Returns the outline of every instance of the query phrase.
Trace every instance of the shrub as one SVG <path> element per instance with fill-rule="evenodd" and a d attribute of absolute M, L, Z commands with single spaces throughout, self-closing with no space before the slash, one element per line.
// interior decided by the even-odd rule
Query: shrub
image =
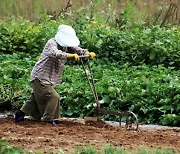
<path fill-rule="evenodd" d="M 150 28 L 146 28 L 140 29 L 141 28 L 127 29 L 114 28 L 107 26 L 109 25 L 104 25 L 96 23 L 91 23 L 84 29 L 79 31 L 79 36 L 82 41 L 82 45 L 97 53 L 97 57 L 104 60 L 108 62 L 118 62 L 121 64 L 128 62 L 134 65 L 149 64 L 153 65 L 157 65 L 162 64 L 167 67 L 172 65 L 178 69 L 180 66 L 179 62 L 180 60 L 180 46 L 179 48 L 180 41 L 179 36 L 180 38 L 180 32 L 178 27 L 163 27 L 155 26 Z"/>
<path fill-rule="evenodd" d="M 2 38 L 0 42 L 0 52 L 11 54 L 15 52 L 22 52 L 34 54 L 34 53 L 38 53 L 42 52 L 42 50 L 46 41 L 56 33 L 58 25 L 53 22 L 44 21 L 43 23 L 37 24 L 34 23 L 23 19 L 18 19 L 20 20 L 14 20 L 7 22 L 6 23 L 1 21 L 0 26 L 0 37 Z"/>
<path fill-rule="evenodd" d="M 133 65 L 146 64 L 157 65 L 162 64 L 167 67 L 169 66 L 173 66 L 178 69 L 180 66 L 179 62 L 180 60 L 180 46 L 179 48 L 180 40 L 180 34 L 179 27 L 174 26 L 168 27 L 162 27 L 156 26 L 149 28 L 143 28 L 143 29 L 136 27 L 131 29 L 121 28 L 115 28 L 111 27 L 106 24 L 101 24 L 94 20 L 89 23 L 85 17 L 81 17 L 80 19 L 76 20 L 73 26 L 76 30 L 77 34 L 81 41 L 81 46 L 97 53 L 97 57 L 107 62 L 119 62 L 121 65 L 127 62 Z M 18 21 L 13 20 L 6 23 L 0 22 L 0 37 L 2 38 L 0 41 L 0 52 L 6 53 L 23 52 L 33 54 L 41 53 L 45 44 L 48 39 L 55 36 L 56 31 L 59 24 L 65 24 L 63 23 L 71 24 L 71 22 L 63 20 L 56 21 L 51 21 L 47 19 L 38 24 L 22 19 Z"/>

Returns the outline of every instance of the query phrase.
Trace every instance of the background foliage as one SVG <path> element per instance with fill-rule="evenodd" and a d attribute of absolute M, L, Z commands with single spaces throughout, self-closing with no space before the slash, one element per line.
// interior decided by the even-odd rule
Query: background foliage
<path fill-rule="evenodd" d="M 100 24 L 95 20 L 88 24 L 82 16 L 82 19 L 78 19 L 74 24 L 77 34 L 81 41 L 81 46 L 97 53 L 97 57 L 106 61 L 113 62 L 118 62 L 121 64 L 128 62 L 133 65 L 146 64 L 156 65 L 161 64 L 165 65 L 166 67 L 173 66 L 178 69 L 180 66 L 179 60 L 180 62 L 180 28 L 176 26 L 170 27 L 164 27 L 154 26 L 150 28 L 142 27 L 137 27 L 129 29 L 119 28 L 115 28 L 104 24 Z M 0 24 L 0 35 L 1 39 L 0 44 L 0 52 L 7 53 L 11 54 L 15 52 L 21 52 L 33 54 L 39 54 L 42 50 L 47 40 L 55 35 L 59 24 L 66 23 L 70 24 L 70 23 L 62 21 L 55 22 L 47 20 L 37 25 L 37 24 L 22 19 L 18 21 L 2 22 Z"/>

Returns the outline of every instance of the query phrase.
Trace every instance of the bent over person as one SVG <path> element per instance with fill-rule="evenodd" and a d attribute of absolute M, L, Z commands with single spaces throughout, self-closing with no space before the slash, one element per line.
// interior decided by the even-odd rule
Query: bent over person
<path fill-rule="evenodd" d="M 31 73 L 30 80 L 33 89 L 30 98 L 24 104 L 15 114 L 15 122 L 19 123 L 20 122 L 24 121 L 25 115 L 30 115 L 34 120 L 38 120 L 42 121 L 49 122 L 53 125 L 57 124 L 53 121 L 59 117 L 60 107 L 60 98 L 58 94 L 54 88 L 56 85 L 60 84 L 63 70 L 66 59 L 73 59 L 77 61 L 79 60 L 79 55 L 88 55 L 91 59 L 96 56 L 94 52 L 88 52 L 87 49 L 83 49 L 79 47 L 80 42 L 77 36 L 75 30 L 71 26 L 65 25 L 61 25 L 58 27 L 58 31 L 54 38 L 51 38 L 46 44 L 40 58 L 35 65 Z"/>

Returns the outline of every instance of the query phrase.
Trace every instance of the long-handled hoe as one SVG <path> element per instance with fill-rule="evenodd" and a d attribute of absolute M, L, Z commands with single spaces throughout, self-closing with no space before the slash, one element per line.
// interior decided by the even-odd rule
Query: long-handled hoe
<path fill-rule="evenodd" d="M 95 85 L 95 81 L 93 76 L 93 72 L 89 61 L 89 56 L 87 56 L 83 55 L 85 56 L 80 56 L 80 59 L 81 63 L 84 73 L 85 74 L 88 81 L 88 83 L 92 92 L 96 105 L 94 109 L 94 116 L 92 117 L 87 117 L 89 116 L 84 117 L 85 124 L 86 123 L 88 123 L 90 121 L 97 121 L 98 119 L 99 114 L 106 114 L 115 116 L 119 116 L 119 126 L 122 126 L 122 119 L 124 119 L 123 117 L 125 117 L 125 127 L 127 130 L 138 130 L 138 125 L 139 125 L 137 116 L 132 112 L 130 111 L 119 112 L 113 111 L 102 109 L 101 110 L 100 105 L 96 89 Z M 85 59 L 87 64 L 85 67 Z"/>

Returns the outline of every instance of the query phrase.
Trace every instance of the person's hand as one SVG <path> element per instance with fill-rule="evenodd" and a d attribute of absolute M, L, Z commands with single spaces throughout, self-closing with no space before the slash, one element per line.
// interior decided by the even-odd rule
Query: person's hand
<path fill-rule="evenodd" d="M 96 54 L 93 52 L 86 51 L 85 55 L 89 56 L 90 58 L 91 59 L 95 58 Z"/>
<path fill-rule="evenodd" d="M 80 59 L 78 55 L 79 54 L 67 54 L 67 58 L 69 59 L 73 58 L 71 59 L 75 59 L 75 61 L 79 61 Z"/>

